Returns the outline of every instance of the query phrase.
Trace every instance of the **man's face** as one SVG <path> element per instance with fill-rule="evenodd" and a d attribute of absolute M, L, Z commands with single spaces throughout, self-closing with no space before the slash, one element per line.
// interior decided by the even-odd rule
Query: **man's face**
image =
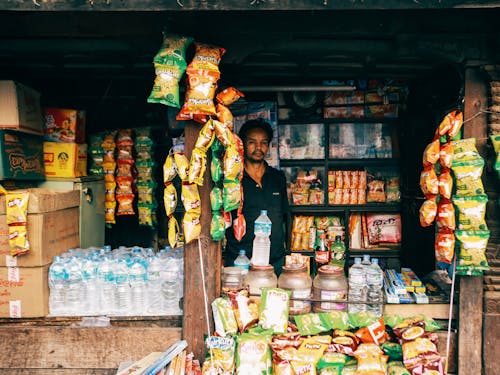
<path fill-rule="evenodd" d="M 244 144 L 245 158 L 252 162 L 259 162 L 263 161 L 268 152 L 269 146 L 269 140 L 267 134 L 264 130 L 256 128 L 252 130 L 248 133 Z"/>

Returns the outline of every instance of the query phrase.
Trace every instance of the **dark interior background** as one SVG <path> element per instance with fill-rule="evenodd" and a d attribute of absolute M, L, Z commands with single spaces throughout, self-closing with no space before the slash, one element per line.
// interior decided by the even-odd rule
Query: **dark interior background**
<path fill-rule="evenodd" d="M 451 9 L 426 11 L 251 11 L 129 12 L 14 12 L 0 11 L 0 79 L 14 79 L 36 88 L 41 94 L 42 105 L 87 109 L 87 134 L 104 129 L 153 126 L 158 141 L 157 158 L 160 167 L 170 146 L 170 135 L 178 135 L 169 128 L 165 106 L 146 103 L 154 78 L 152 59 L 162 42 L 162 32 L 190 35 L 197 41 L 223 46 L 227 51 L 222 60 L 219 87 L 273 85 L 320 85 L 324 79 L 408 78 L 410 90 L 407 109 L 399 123 L 403 193 L 404 253 L 401 261 L 411 265 L 419 273 L 433 270 L 433 228 L 420 228 L 418 221 L 418 209 L 422 201 L 418 183 L 422 151 L 431 138 L 438 121 L 449 107 L 459 102 L 462 88 L 464 64 L 496 63 L 499 56 L 499 12 L 494 9 Z M 107 235 L 106 241 L 114 246 L 121 244 L 150 246 L 154 233 L 146 228 L 138 228 L 135 218 L 123 218 Z M 166 221 L 160 217 L 159 237 L 165 236 Z M 253 93 L 249 98 L 258 100 L 260 94 Z"/>

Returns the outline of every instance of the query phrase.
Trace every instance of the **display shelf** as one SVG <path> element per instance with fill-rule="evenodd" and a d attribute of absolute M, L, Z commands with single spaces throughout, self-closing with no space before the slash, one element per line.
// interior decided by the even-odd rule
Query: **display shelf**
<path fill-rule="evenodd" d="M 372 117 L 350 118 L 330 118 L 316 117 L 312 118 L 301 118 L 283 119 L 279 119 L 281 125 L 303 125 L 312 123 L 317 124 L 324 124 L 361 123 L 381 123 L 396 124 L 399 122 L 399 118 L 387 117 Z M 336 107 L 334 106 L 326 106 L 329 107 Z"/>
<path fill-rule="evenodd" d="M 329 169 L 338 167 L 343 169 L 347 167 L 352 168 L 370 167 L 379 166 L 398 166 L 400 162 L 400 158 L 375 158 L 353 159 L 346 159 L 332 158 L 328 158 L 327 164 Z"/>
<path fill-rule="evenodd" d="M 370 203 L 363 205 L 290 205 L 290 212 L 294 214 L 295 213 L 312 213 L 345 212 L 345 211 L 356 212 L 399 212 L 402 206 L 398 203 L 391 204 L 383 203 Z"/>
<path fill-rule="evenodd" d="M 349 251 L 349 255 L 351 258 L 354 257 L 358 257 L 363 255 L 366 254 L 370 255 L 372 257 L 384 258 L 395 257 L 399 257 L 401 252 L 400 249 L 354 249 L 350 248 Z"/>
<path fill-rule="evenodd" d="M 354 205 L 344 206 L 351 212 L 399 212 L 401 209 L 401 205 L 398 203 L 370 203 L 363 205 Z M 332 205 L 328 207 L 334 207 L 337 205 Z"/>

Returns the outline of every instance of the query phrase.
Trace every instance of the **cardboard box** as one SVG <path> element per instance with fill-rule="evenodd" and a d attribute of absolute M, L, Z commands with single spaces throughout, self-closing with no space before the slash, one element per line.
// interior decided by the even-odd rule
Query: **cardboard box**
<path fill-rule="evenodd" d="M 45 170 L 45 175 L 48 177 L 63 177 L 70 178 L 86 176 L 87 174 L 87 144 L 45 142 L 43 143 Z"/>
<path fill-rule="evenodd" d="M 49 312 L 48 304 L 49 298 L 48 273 L 49 265 L 38 267 L 0 267 L 0 317 L 11 318 L 45 317 Z"/>
<path fill-rule="evenodd" d="M 32 134 L 43 135 L 43 119 L 40 104 L 40 94 L 33 89 L 14 81 L 5 81 L 0 81 L 0 129 L 10 129 Z"/>
<path fill-rule="evenodd" d="M 26 134 L 10 130 L 0 130 L 0 180 L 8 179 L 21 180 L 45 180 L 43 154 L 43 138 L 40 136 Z"/>
<path fill-rule="evenodd" d="M 27 223 L 28 238 L 31 249 L 28 253 L 14 257 L 10 256 L 11 249 L 9 245 L 9 234 L 6 219 L 6 215 L 0 215 L 0 266 L 21 267 L 29 267 L 46 265 L 50 263 L 55 255 L 58 255 L 71 248 L 76 248 L 80 246 L 79 231 L 79 208 L 75 207 L 62 210 L 40 213 L 28 214 Z"/>
<path fill-rule="evenodd" d="M 85 143 L 86 112 L 85 111 L 74 109 L 52 108 L 44 108 L 44 125 L 43 130 L 44 136 L 44 140 L 52 142 L 78 143 L 79 144 Z"/>
<path fill-rule="evenodd" d="M 29 188 L 28 190 L 30 194 L 28 205 L 28 213 L 42 213 L 51 211 L 62 210 L 67 208 L 78 207 L 80 204 L 80 192 L 76 190 L 55 190 L 40 188 Z M 0 196 L 0 215 L 6 215 L 6 209 L 5 196 Z"/>

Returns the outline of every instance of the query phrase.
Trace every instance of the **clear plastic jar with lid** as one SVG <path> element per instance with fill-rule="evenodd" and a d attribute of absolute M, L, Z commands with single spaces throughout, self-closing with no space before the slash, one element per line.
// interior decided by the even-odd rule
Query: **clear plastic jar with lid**
<path fill-rule="evenodd" d="M 278 279 L 278 287 L 284 289 L 292 291 L 289 314 L 292 315 L 296 315 L 308 313 L 311 311 L 311 304 L 310 300 L 302 301 L 304 300 L 294 300 L 294 298 L 305 299 L 310 299 L 311 297 L 312 280 L 309 274 L 308 274 L 306 266 L 286 267 L 286 265 Z"/>
<path fill-rule="evenodd" d="M 241 289 L 243 286 L 242 268 L 238 267 L 224 267 L 222 275 L 222 290 L 234 290 Z"/>
<path fill-rule="evenodd" d="M 325 265 L 320 267 L 316 276 L 313 282 L 313 294 L 314 300 L 322 300 L 313 302 L 313 312 L 345 311 L 347 307 L 346 303 L 336 301 L 347 301 L 348 287 L 346 278 L 344 274 L 344 269 L 341 267 L 330 265 Z"/>
<path fill-rule="evenodd" d="M 261 266 L 251 264 L 250 269 L 244 279 L 244 285 L 249 285 L 249 290 L 251 295 L 261 295 L 262 292 L 260 288 L 266 287 L 273 288 L 277 287 L 277 277 L 274 271 L 273 265 Z"/>

